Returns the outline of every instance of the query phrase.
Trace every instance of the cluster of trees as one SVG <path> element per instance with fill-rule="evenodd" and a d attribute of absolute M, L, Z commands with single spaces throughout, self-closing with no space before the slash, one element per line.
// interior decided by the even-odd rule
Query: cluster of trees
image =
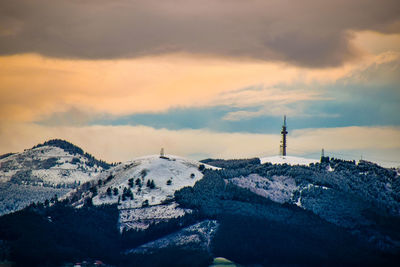
<path fill-rule="evenodd" d="M 357 164 L 353 161 L 326 158 L 323 162 L 306 166 L 275 165 L 268 163 L 260 165 L 255 161 L 249 165 L 237 160 L 225 161 L 219 159 L 219 166 L 231 166 L 217 171 L 205 170 L 203 179 L 197 182 L 193 188 L 185 188 L 175 193 L 176 199 L 182 205 L 193 208 L 197 208 L 211 215 L 220 212 L 221 208 L 225 211 L 232 212 L 241 211 L 235 214 L 251 214 L 251 206 L 247 207 L 244 201 L 237 202 L 239 196 L 242 200 L 246 193 L 232 194 L 239 189 L 233 189 L 229 182 L 226 186 L 222 181 L 241 176 L 245 177 L 251 174 L 257 174 L 268 179 L 278 176 L 292 177 L 300 189 L 293 195 L 293 202 L 284 205 L 294 205 L 297 199 L 301 199 L 301 205 L 324 219 L 337 225 L 357 230 L 358 235 L 365 240 L 373 240 L 377 249 L 388 250 L 395 248 L 396 244 L 385 237 L 384 231 L 396 239 L 400 230 L 391 226 L 386 226 L 381 222 L 395 222 L 400 210 L 400 180 L 395 170 L 383 168 L 370 162 L 362 161 Z M 253 203 L 257 201 L 253 196 L 246 197 Z M 259 215 L 265 216 L 263 208 L 258 210 Z M 229 205 L 224 206 L 227 200 L 231 201 Z M 373 230 L 369 225 L 377 225 Z M 392 231 L 386 231 L 389 227 Z"/>
<path fill-rule="evenodd" d="M 12 155 L 16 153 L 8 153 L 0 155 L 0 159 L 2 159 Z"/>
<path fill-rule="evenodd" d="M 124 187 L 122 197 L 122 201 L 124 201 L 128 198 L 130 198 L 132 201 L 134 198 L 133 194 L 130 188 L 128 188 Z"/>
<path fill-rule="evenodd" d="M 61 266 L 65 263 L 85 260 L 89 262 L 100 260 L 113 266 L 208 266 L 213 259 L 207 251 L 192 251 L 179 248 L 179 247 L 156 251 L 152 255 L 138 254 L 124 254 L 125 250 L 130 249 L 178 230 L 198 220 L 195 214 L 152 225 L 145 231 L 128 230 L 121 234 L 116 226 L 118 221 L 119 213 L 116 205 L 91 206 L 87 205 L 79 209 L 72 208 L 64 202 L 58 202 L 49 207 L 42 204 L 34 204 L 18 212 L 0 217 L 0 261 L 12 261 L 18 266 Z"/>
<path fill-rule="evenodd" d="M 241 168 L 245 168 L 249 165 L 255 165 L 260 164 L 260 159 L 258 158 L 244 159 L 234 159 L 230 160 L 216 159 L 209 159 L 211 158 L 200 161 L 203 163 L 217 167 L 223 168 L 234 169 Z"/>
<path fill-rule="evenodd" d="M 106 193 L 109 197 L 113 196 L 111 195 L 118 196 L 119 193 L 118 188 L 114 188 L 108 187 L 106 191 Z"/>
<path fill-rule="evenodd" d="M 13 261 L 19 266 L 61 266 L 63 262 L 75 262 L 81 259 L 101 259 L 106 262 L 113 262 L 120 253 L 119 234 L 118 230 L 115 226 L 118 219 L 118 210 L 115 205 L 92 207 L 86 206 L 80 209 L 70 207 L 64 203 L 59 202 L 49 207 L 41 205 L 32 205 L 21 211 L 0 217 L 0 239 L 5 241 L 8 247 L 10 252 L 6 259 Z"/>
<path fill-rule="evenodd" d="M 396 172 L 368 162 L 355 162 L 327 158 L 320 163 L 309 166 L 298 166 L 261 164 L 255 159 L 225 161 L 208 159 L 204 163 L 216 165 L 224 169 L 214 171 L 199 167 L 205 176 L 192 187 L 187 187 L 175 192 L 175 199 L 181 207 L 194 209 L 192 214 L 151 225 L 147 230 L 129 230 L 120 234 L 116 226 L 119 218 L 117 205 L 93 206 L 88 201 L 82 209 L 74 209 L 65 202 L 58 202 L 56 196 L 46 197 L 53 205 L 34 204 L 19 212 L 0 217 L 0 254 L 5 259 L 14 261 L 21 266 L 57 266 L 63 263 L 84 259 L 98 259 L 116 266 L 161 266 L 165 265 L 208 266 L 213 255 L 223 256 L 241 264 L 282 265 L 359 265 L 368 264 L 385 266 L 399 262 L 399 255 L 380 251 L 369 242 L 349 233 L 344 227 L 340 227 L 327 221 L 324 216 L 332 216 L 332 205 L 341 209 L 348 207 L 349 215 L 358 214 L 372 221 L 371 225 L 356 230 L 374 232 L 381 231 L 383 236 L 396 240 L 400 238 L 400 219 L 391 217 L 391 209 L 398 207 L 400 186 Z M 161 249 L 150 254 L 124 254 L 126 250 L 165 236 L 204 219 L 216 219 L 220 225 L 211 243 L 211 251 L 189 251 L 181 247 Z M 315 185 L 301 192 L 302 204 L 312 208 L 308 211 L 289 203 L 279 204 L 226 181 L 235 177 L 246 176 L 253 173 L 264 177 L 291 176 L 300 188 L 305 188 L 309 184 Z M 128 180 L 128 187 L 123 188 L 122 199 L 133 197 L 132 188 L 146 184 L 149 188 L 155 187 L 154 180 L 145 179 L 148 172 L 144 170 L 140 178 Z M 77 190 L 82 194 L 88 190 L 94 195 L 93 189 L 114 179 L 111 174 L 104 181 L 84 184 Z M 118 188 L 107 187 L 107 196 L 119 195 Z M 142 203 L 144 208 L 150 203 L 146 200 Z M 335 171 L 328 171 L 330 166 Z"/>
<path fill-rule="evenodd" d="M 175 192 L 175 200 L 183 207 L 199 210 L 202 216 L 209 218 L 217 218 L 222 223 L 215 240 L 216 244 L 214 250 L 219 255 L 225 256 L 239 263 L 286 264 L 300 263 L 308 265 L 324 262 L 328 263 L 334 259 L 340 263 L 357 264 L 357 261 L 368 262 L 382 261 L 379 255 L 383 251 L 389 251 L 393 248 L 383 242 L 387 235 L 397 239 L 400 232 L 400 227 L 396 225 L 400 220 L 393 217 L 388 217 L 372 208 L 370 204 L 356 195 L 337 190 L 326 190 L 321 187 L 310 187 L 308 196 L 302 195 L 302 203 L 309 206 L 316 214 L 322 214 L 321 217 L 289 203 L 279 204 L 240 188 L 230 183 L 226 184 L 223 179 L 229 179 L 245 170 L 236 169 L 215 171 L 205 170 L 203 179 L 197 182 L 194 187 L 187 187 Z M 330 223 L 323 219 L 332 216 L 336 208 L 341 215 L 355 221 L 364 219 L 367 212 L 370 225 L 374 225 L 373 229 L 367 225 L 357 228 L 357 235 L 353 236 L 344 228 Z M 301 167 L 295 167 L 295 171 L 288 165 L 276 166 L 267 164 L 263 166 L 253 166 L 253 171 L 257 169 L 261 173 L 277 175 L 288 174 L 295 176 L 313 168 L 318 168 L 326 173 L 325 166 Z M 394 256 L 388 252 L 388 262 L 392 260 Z M 320 247 L 316 245 L 323 241 L 327 246 Z M 240 226 L 253 221 L 255 223 L 245 227 Z M 288 244 L 287 239 L 294 242 Z M 269 243 L 264 240 L 274 240 Z M 315 250 L 318 255 L 312 255 Z M 351 253 L 346 252 L 348 247 Z M 230 218 L 225 220 L 225 215 Z M 301 243 L 302 247 L 297 246 Z"/>
<path fill-rule="evenodd" d="M 222 256 L 242 264 L 259 264 L 263 265 L 290 264 L 316 265 L 327 264 L 349 265 L 376 264 L 391 265 L 400 259 L 397 255 L 379 254 L 369 247 L 359 243 L 356 238 L 345 231 L 301 210 L 289 213 L 285 220 L 255 216 L 249 216 L 221 211 L 213 216 L 221 224 L 211 242 L 211 251 L 195 250 L 188 250 L 181 247 L 175 247 L 154 251 L 150 254 L 126 254 L 122 252 L 162 237 L 210 217 L 197 212 L 163 222 L 151 224 L 147 230 L 130 230 L 119 233 L 116 225 L 118 221 L 118 210 L 116 205 L 92 206 L 88 205 L 78 209 L 70 207 L 65 202 L 57 202 L 53 205 L 47 207 L 41 204 L 32 205 L 21 211 L 0 217 L 1 260 L 12 260 L 19 266 L 59 266 L 66 262 L 76 262 L 84 259 L 91 261 L 98 259 L 115 266 L 164 266 L 168 264 L 175 266 L 208 266 L 212 260 L 212 255 Z M 246 202 L 244 197 L 241 201 Z M 228 199 L 224 200 L 231 203 Z"/>
<path fill-rule="evenodd" d="M 374 266 L 395 264 L 397 256 L 389 255 L 381 255 L 365 244 L 361 244 L 356 238 L 343 229 L 334 226 L 316 218 L 304 222 L 298 221 L 296 216 L 284 221 L 276 221 L 253 216 L 234 215 L 227 214 L 218 216 L 220 226 L 212 242 L 212 249 L 213 253 L 229 259 L 241 264 L 267 266 L 284 266 L 288 265 L 313 266 L 333 265 L 346 266 L 370 265 Z"/>
<path fill-rule="evenodd" d="M 118 163 L 112 164 L 110 164 L 102 160 L 99 160 L 90 154 L 85 152 L 80 148 L 67 141 L 60 139 L 53 139 L 37 145 L 32 148 L 36 148 L 46 146 L 51 146 L 58 147 L 71 154 L 78 154 L 83 156 L 87 158 L 89 162 L 85 163 L 90 167 L 92 167 L 95 165 L 102 167 L 104 169 L 108 169 L 112 166 L 116 165 Z"/>
<path fill-rule="evenodd" d="M 370 201 L 379 209 L 392 215 L 397 215 L 400 211 L 400 179 L 398 179 L 397 172 L 393 169 L 387 169 L 373 163 L 365 161 L 360 161 L 357 165 L 355 161 L 350 161 L 326 157 L 319 163 L 308 166 L 291 166 L 286 164 L 276 165 L 270 163 L 258 164 L 256 159 L 244 160 L 206 160 L 207 164 L 214 164 L 225 168 L 217 171 L 211 171 L 213 175 L 217 175 L 224 179 L 230 179 L 236 177 L 245 177 L 253 173 L 269 178 L 273 176 L 288 176 L 294 178 L 298 186 L 304 186 L 311 184 L 326 187 L 357 196 L 362 199 Z M 328 171 L 329 166 L 335 171 Z M 211 170 L 205 170 L 206 173 Z"/>
<path fill-rule="evenodd" d="M 149 180 L 151 179 L 147 180 L 146 186 L 151 189 L 154 189 L 155 187 L 155 185 L 154 180 Z"/>

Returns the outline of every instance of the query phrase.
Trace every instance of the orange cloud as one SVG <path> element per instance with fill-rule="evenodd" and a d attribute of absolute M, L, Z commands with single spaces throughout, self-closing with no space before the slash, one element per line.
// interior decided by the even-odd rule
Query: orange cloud
<path fill-rule="evenodd" d="M 230 61 L 212 58 L 199 58 L 185 54 L 181 54 L 125 60 L 75 60 L 55 59 L 29 54 L 0 57 L 0 121 L 34 121 L 54 112 L 64 111 L 71 108 L 76 108 L 91 113 L 125 114 L 139 112 L 157 112 L 173 107 L 202 106 L 224 104 L 242 106 L 254 104 L 254 101 L 266 100 L 289 99 L 295 101 L 314 97 L 315 93 L 305 88 L 296 92 L 281 92 L 273 86 L 277 84 L 288 84 L 300 82 L 305 84 L 317 81 L 322 83 L 336 80 L 350 71 L 354 67 L 348 66 L 331 69 L 314 70 L 290 66 L 280 63 L 270 63 L 251 61 Z M 234 90 L 259 84 L 265 89 L 255 97 L 251 92 L 243 93 L 235 96 Z"/>

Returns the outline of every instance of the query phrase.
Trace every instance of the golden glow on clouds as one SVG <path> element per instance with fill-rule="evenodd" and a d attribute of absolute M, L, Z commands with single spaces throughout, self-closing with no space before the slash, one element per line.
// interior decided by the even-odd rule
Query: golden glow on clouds
<path fill-rule="evenodd" d="M 80 115 L 108 114 L 121 115 L 140 112 L 156 112 L 175 107 L 195 107 L 221 105 L 243 107 L 272 102 L 277 105 L 256 112 L 275 115 L 285 112 L 299 112 L 281 109 L 282 104 L 305 100 L 328 99 L 320 92 L 307 86 L 313 84 L 329 84 L 370 66 L 399 58 L 400 35 L 384 35 L 372 32 L 355 33 L 354 45 L 364 51 L 364 57 L 357 62 L 348 63 L 340 67 L 316 69 L 298 67 L 279 62 L 246 61 L 194 56 L 186 54 L 176 54 L 120 60 L 74 60 L 48 58 L 33 54 L 25 54 L 0 57 L 0 153 L 19 151 L 51 138 L 63 138 L 79 145 L 100 158 L 111 161 L 121 161 L 146 154 L 157 153 L 160 147 L 166 147 L 167 152 L 185 156 L 195 153 L 228 158 L 249 157 L 265 155 L 265 150 L 277 155 L 278 135 L 227 133 L 215 133 L 204 130 L 182 130 L 178 131 L 158 130 L 149 127 L 111 126 L 84 126 L 85 118 Z M 400 149 L 400 130 L 396 128 L 347 128 L 294 131 L 290 143 L 305 151 L 314 151 L 324 147 L 331 150 L 344 149 L 364 149 L 389 148 Z M 72 110 L 83 111 L 75 115 L 81 117 L 83 127 L 50 127 L 37 125 L 31 122 L 45 118 L 55 112 Z M 259 115 L 240 111 L 231 113 L 224 119 L 233 120 Z M 302 84 L 303 88 L 292 90 L 281 89 L 280 85 L 289 85 Z M 260 90 L 239 90 L 253 86 Z"/>
<path fill-rule="evenodd" d="M 71 60 L 47 58 L 37 55 L 26 54 L 20 55 L 0 57 L 0 121 L 32 121 L 39 120 L 54 112 L 61 112 L 73 108 L 82 110 L 89 114 L 94 113 L 126 114 L 140 112 L 153 112 L 162 111 L 172 107 L 186 107 L 220 105 L 249 106 L 271 101 L 279 103 L 288 103 L 302 100 L 323 98 L 319 93 L 307 88 L 300 88 L 295 91 L 285 91 L 276 86 L 280 84 L 288 85 L 300 83 L 306 85 L 312 82 L 329 83 L 346 76 L 361 65 L 379 60 L 379 56 L 372 55 L 357 64 L 348 64 L 341 67 L 325 69 L 310 69 L 291 66 L 279 62 L 232 61 L 213 58 L 201 58 L 183 54 L 178 54 L 122 60 Z M 250 86 L 258 86 L 264 89 L 257 91 L 235 91 Z"/>
<path fill-rule="evenodd" d="M 355 32 L 355 37 L 353 41 L 357 46 L 365 52 L 373 54 L 377 54 L 382 53 L 388 51 L 395 51 L 400 52 L 400 34 L 383 34 L 378 32 L 370 31 Z"/>

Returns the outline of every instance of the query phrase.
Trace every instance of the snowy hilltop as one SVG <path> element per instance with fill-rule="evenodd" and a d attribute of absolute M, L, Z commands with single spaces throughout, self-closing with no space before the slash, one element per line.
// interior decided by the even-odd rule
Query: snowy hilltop
<path fill-rule="evenodd" d="M 91 180 L 97 175 L 111 166 L 103 161 L 98 160 L 78 147 L 66 141 L 60 140 L 51 140 L 19 153 L 7 154 L 0 157 L 0 214 L 8 213 L 23 208 L 33 202 L 41 202 L 63 196 L 81 184 Z"/>
<path fill-rule="evenodd" d="M 150 223 L 177 217 L 181 216 L 191 211 L 179 208 L 173 200 L 175 191 L 187 186 L 192 186 L 203 177 L 201 170 L 205 168 L 216 169 L 220 169 L 196 161 L 183 158 L 176 156 L 165 156 L 153 155 L 135 159 L 118 165 L 98 175 L 95 180 L 90 183 L 86 184 L 69 194 L 68 198 L 73 202 L 75 206 L 81 206 L 89 200 L 93 205 L 112 204 L 117 204 L 120 211 L 120 219 L 121 229 L 137 228 L 144 229 L 148 227 Z M 82 188 L 91 188 L 87 191 L 82 191 Z"/>

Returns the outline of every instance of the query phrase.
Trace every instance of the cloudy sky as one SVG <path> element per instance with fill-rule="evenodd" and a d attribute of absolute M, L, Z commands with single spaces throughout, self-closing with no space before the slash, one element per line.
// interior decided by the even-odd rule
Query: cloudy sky
<path fill-rule="evenodd" d="M 318 158 L 322 147 L 331 156 L 355 159 L 364 158 L 389 166 L 400 166 L 400 5 L 398 0 L 340 0 L 332 1 L 310 0 L 295 1 L 277 0 L 205 0 L 201 1 L 183 0 L 85 0 L 0 0 L 0 153 L 17 152 L 51 138 L 61 138 L 71 141 L 98 157 L 110 161 L 124 161 L 139 156 L 158 153 L 163 146 L 167 153 L 198 159 L 209 157 L 234 158 L 275 155 L 279 153 L 279 135 L 283 114 L 288 116 L 288 154 Z"/>

